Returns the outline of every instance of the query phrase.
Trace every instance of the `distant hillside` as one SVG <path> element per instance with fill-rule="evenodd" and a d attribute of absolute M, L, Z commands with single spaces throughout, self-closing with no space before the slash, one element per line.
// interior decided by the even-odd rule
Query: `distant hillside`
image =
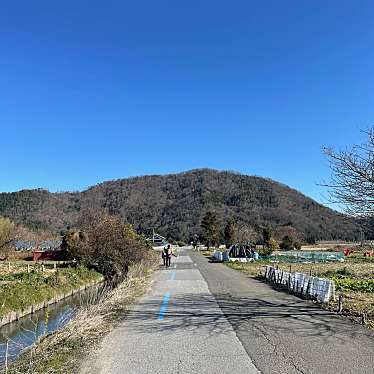
<path fill-rule="evenodd" d="M 77 222 L 80 212 L 88 207 L 99 207 L 107 209 L 111 213 L 119 215 L 142 230 L 153 228 L 159 233 L 175 239 L 187 240 L 200 231 L 200 222 L 203 214 L 209 209 L 217 212 L 223 224 L 229 219 L 250 225 L 258 229 L 265 225 L 276 226 L 290 224 L 308 236 L 312 235 L 318 239 L 353 239 L 359 236 L 356 224 L 353 220 L 318 203 L 295 190 L 269 179 L 207 169 L 201 169 L 178 174 L 146 176 L 105 182 L 81 192 L 73 193 L 51 193 L 45 190 L 25 190 L 13 193 L 0 193 L 0 214 L 33 228 L 47 229 L 57 232 Z"/>

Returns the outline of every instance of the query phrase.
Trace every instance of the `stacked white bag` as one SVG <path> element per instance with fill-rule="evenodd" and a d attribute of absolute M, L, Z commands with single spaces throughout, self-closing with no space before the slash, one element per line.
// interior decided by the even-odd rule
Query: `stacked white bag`
<path fill-rule="evenodd" d="M 277 269 L 271 266 L 266 266 L 265 274 L 265 278 L 272 283 L 283 285 L 288 285 L 289 289 L 293 290 L 295 293 L 299 293 L 308 296 L 315 297 L 320 302 L 326 303 L 335 298 L 335 284 L 333 280 L 310 276 L 300 272 L 291 273 Z"/>

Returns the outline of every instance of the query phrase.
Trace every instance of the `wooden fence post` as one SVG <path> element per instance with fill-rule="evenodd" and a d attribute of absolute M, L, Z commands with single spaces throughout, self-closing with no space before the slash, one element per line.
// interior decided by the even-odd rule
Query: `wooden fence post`
<path fill-rule="evenodd" d="M 367 323 L 367 317 L 365 312 L 362 312 L 361 320 L 361 324 L 364 325 L 368 324 Z"/>
<path fill-rule="evenodd" d="M 344 299 L 343 294 L 340 294 L 338 300 L 338 312 L 339 314 L 342 313 L 343 309 L 343 301 Z"/>

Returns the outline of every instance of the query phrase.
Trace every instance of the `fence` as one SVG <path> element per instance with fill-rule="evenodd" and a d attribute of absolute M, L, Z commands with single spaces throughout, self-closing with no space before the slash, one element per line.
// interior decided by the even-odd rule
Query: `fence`
<path fill-rule="evenodd" d="M 265 277 L 268 281 L 277 285 L 284 287 L 293 292 L 304 296 L 317 299 L 320 302 L 326 303 L 335 298 L 335 285 L 334 281 L 328 279 L 311 276 L 297 272 L 292 273 L 275 268 L 271 266 L 266 266 Z"/>
<path fill-rule="evenodd" d="M 0 276 L 14 274 L 24 272 L 47 272 L 56 271 L 57 267 L 63 266 L 63 265 L 73 263 L 70 261 L 48 261 L 36 262 L 28 261 L 30 262 L 22 261 L 0 261 Z"/>

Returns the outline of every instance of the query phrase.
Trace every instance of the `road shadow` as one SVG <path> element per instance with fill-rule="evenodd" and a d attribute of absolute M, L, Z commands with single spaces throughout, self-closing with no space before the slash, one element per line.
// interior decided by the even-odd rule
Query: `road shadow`
<path fill-rule="evenodd" d="M 163 311 L 162 321 L 158 321 L 162 300 L 156 299 L 142 301 L 135 310 L 131 311 L 126 317 L 127 327 L 139 333 L 148 333 L 150 329 L 154 331 L 186 331 L 200 333 L 202 329 L 208 334 L 224 333 L 232 330 L 232 327 L 235 331 L 244 330 L 249 331 L 253 334 L 276 334 L 289 335 L 310 338 L 316 337 L 323 342 L 327 342 L 332 338 L 335 343 L 348 344 L 352 339 L 366 335 L 374 343 L 374 335 L 360 326 L 356 326 L 332 313 L 312 305 L 308 305 L 303 301 L 290 301 L 281 304 L 250 297 L 237 297 L 227 294 L 218 294 L 215 298 L 210 294 L 202 295 L 184 294 L 179 296 L 172 296 L 168 302 L 167 309 Z"/>

